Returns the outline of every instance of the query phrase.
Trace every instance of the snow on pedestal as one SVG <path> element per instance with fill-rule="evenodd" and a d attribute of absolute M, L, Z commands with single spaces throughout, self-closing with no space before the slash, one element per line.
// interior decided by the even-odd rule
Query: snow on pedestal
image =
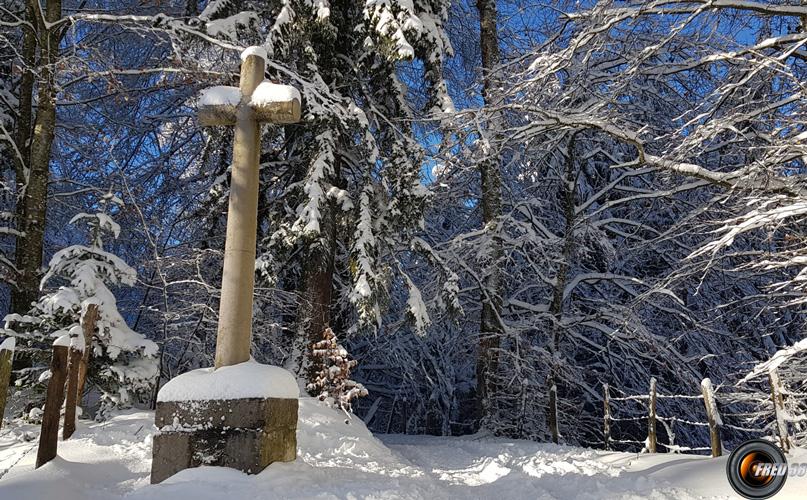
<path fill-rule="evenodd" d="M 235 365 L 222 367 L 218 369 L 206 368 L 191 371 L 174 378 L 161 388 L 157 398 L 157 402 L 169 402 L 223 400 L 254 398 L 290 398 L 295 399 L 299 397 L 299 389 L 294 377 L 290 372 L 279 367 L 260 364 L 253 360 Z"/>
<path fill-rule="evenodd" d="M 296 457 L 296 436 L 299 390 L 294 377 L 282 368 L 260 364 L 251 360 L 246 362 L 217 369 L 208 368 L 191 371 L 169 381 L 158 393 L 155 423 L 160 432 L 154 439 L 151 482 L 156 484 L 184 469 L 205 465 L 214 465 L 234 468 L 249 473 L 258 473 L 271 463 L 278 461 L 293 461 Z"/>

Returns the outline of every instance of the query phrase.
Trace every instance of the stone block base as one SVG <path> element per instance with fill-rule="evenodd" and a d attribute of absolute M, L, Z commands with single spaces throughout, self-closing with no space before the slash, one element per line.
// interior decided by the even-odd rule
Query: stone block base
<path fill-rule="evenodd" d="M 157 402 L 155 422 L 160 432 L 154 436 L 151 483 L 158 483 L 184 469 L 204 465 L 231 467 L 251 474 L 258 473 L 271 463 L 278 461 L 292 461 L 296 459 L 296 432 L 298 399 L 269 398 L 265 399 L 254 398 L 213 401 Z"/>

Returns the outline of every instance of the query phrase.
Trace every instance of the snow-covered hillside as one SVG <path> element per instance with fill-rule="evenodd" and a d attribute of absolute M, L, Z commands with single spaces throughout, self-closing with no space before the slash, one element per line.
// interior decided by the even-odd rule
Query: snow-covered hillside
<path fill-rule="evenodd" d="M 0 435 L 0 500 L 107 500 L 123 498 L 134 500 L 190 500 L 380 498 L 431 499 L 597 499 L 602 498 L 649 499 L 733 498 L 724 473 L 726 457 L 716 460 L 688 455 L 642 455 L 604 452 L 521 441 L 473 437 L 455 438 L 391 435 L 375 438 L 357 418 L 345 425 L 343 415 L 310 398 L 301 401 L 299 434 L 299 457 L 295 463 L 273 464 L 260 474 L 252 477 L 231 469 L 209 467 L 187 470 L 158 485 L 149 485 L 153 413 L 133 411 L 121 413 L 104 423 L 81 423 L 74 438 L 60 443 L 59 458 L 37 470 L 33 470 L 36 442 L 33 427 L 5 427 Z M 807 485 L 805 478 L 790 478 L 779 498 L 799 498 Z M 794 460 L 807 461 L 807 452 L 800 450 Z"/>

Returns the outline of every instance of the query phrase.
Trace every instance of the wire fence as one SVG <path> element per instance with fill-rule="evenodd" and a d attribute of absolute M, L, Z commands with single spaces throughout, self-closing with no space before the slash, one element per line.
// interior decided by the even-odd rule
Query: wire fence
<path fill-rule="evenodd" d="M 724 434 L 737 433 L 745 439 L 750 435 L 758 437 L 770 436 L 787 452 L 790 448 L 792 439 L 788 434 L 788 425 L 802 420 L 798 417 L 794 417 L 785 410 L 785 398 L 798 397 L 799 391 L 790 391 L 780 382 L 776 369 L 772 369 L 768 376 L 769 393 L 760 398 L 760 392 L 750 393 L 738 390 L 736 386 L 714 387 L 708 377 L 701 382 L 701 394 L 665 394 L 660 392 L 655 378 L 650 378 L 648 394 L 627 394 L 607 384 L 603 384 L 603 445 L 606 450 L 626 449 L 640 447 L 640 452 L 654 453 L 662 449 L 672 453 L 708 451 L 712 457 L 722 456 Z M 703 406 L 704 420 L 694 420 L 677 416 L 673 404 L 700 401 Z M 693 433 L 708 432 L 709 446 L 683 445 L 676 443 L 677 430 L 683 428 L 691 429 L 685 434 L 691 438 Z M 643 425 L 646 429 L 646 438 L 642 440 L 614 436 L 615 431 L 621 435 L 635 435 L 640 432 Z M 665 431 L 667 442 L 659 442 L 659 427 Z M 747 407 L 752 404 L 756 406 L 753 410 L 729 411 L 738 407 Z M 760 423 L 759 426 L 743 425 L 744 422 Z M 763 411 L 765 405 L 769 410 Z"/>

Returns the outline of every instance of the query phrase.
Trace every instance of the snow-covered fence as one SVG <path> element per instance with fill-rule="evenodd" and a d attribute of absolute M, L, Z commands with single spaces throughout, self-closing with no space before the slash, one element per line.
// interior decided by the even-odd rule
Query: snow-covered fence
<path fill-rule="evenodd" d="M 784 406 L 783 387 L 777 371 L 774 367 L 768 370 L 768 376 L 771 394 L 771 398 L 774 414 L 774 421 L 776 426 L 777 434 L 779 438 L 779 445 L 786 453 L 790 447 L 786 418 L 785 419 L 786 412 Z"/>
<path fill-rule="evenodd" d="M 640 446 L 643 451 L 654 453 L 659 446 L 671 452 L 692 451 L 709 451 L 713 457 L 721 456 L 723 449 L 723 433 L 730 433 L 735 442 L 754 437 L 771 436 L 785 452 L 795 443 L 804 442 L 806 418 L 800 416 L 807 393 L 804 389 L 807 385 L 802 376 L 792 376 L 793 369 L 787 371 L 778 366 L 766 366 L 733 385 L 726 385 L 715 388 L 709 378 L 703 379 L 700 385 L 700 394 L 687 395 L 677 394 L 663 394 L 658 391 L 655 379 L 651 379 L 649 394 L 628 395 L 607 384 L 603 384 L 603 432 L 605 449 L 612 449 L 614 445 Z M 663 401 L 680 401 L 684 404 L 685 400 L 701 400 L 705 411 L 705 421 L 696 421 L 678 417 L 667 407 L 669 415 L 660 414 L 656 403 Z M 675 443 L 676 434 L 674 428 L 676 424 L 697 428 L 708 428 L 710 447 L 694 447 L 680 446 Z M 645 421 L 647 425 L 647 436 L 644 441 L 614 438 L 614 427 L 620 425 L 630 426 L 630 434 L 637 435 Z M 665 429 L 669 443 L 658 442 L 657 424 Z M 789 378 L 787 383 L 781 379 L 783 374 Z M 690 439 L 698 439 L 690 434 Z M 622 394 L 615 397 L 614 393 Z"/>
<path fill-rule="evenodd" d="M 604 446 L 605 450 L 610 450 L 611 433 L 610 428 L 611 417 L 610 406 L 610 391 L 609 386 L 606 382 L 603 386 L 603 396 L 604 418 L 603 426 Z"/>
<path fill-rule="evenodd" d="M 655 453 L 659 445 L 672 453 L 684 451 L 710 451 L 713 457 L 721 456 L 722 452 L 720 437 L 721 418 L 717 409 L 715 394 L 709 379 L 704 379 L 701 384 L 701 394 L 693 395 L 670 395 L 658 393 L 656 378 L 651 378 L 649 394 L 627 395 L 614 398 L 611 394 L 612 388 L 605 383 L 603 387 L 604 415 L 604 449 L 611 449 L 612 444 L 641 445 L 644 452 Z M 657 409 L 657 400 L 687 400 L 700 399 L 704 401 L 707 422 L 692 421 L 673 416 L 660 416 Z M 686 447 L 675 444 L 675 433 L 672 426 L 677 424 L 709 428 L 711 447 Z M 612 425 L 622 423 L 638 425 L 643 421 L 647 422 L 647 438 L 643 441 L 624 439 L 613 439 L 612 434 Z M 614 416 L 613 402 L 632 403 L 644 408 L 644 412 L 634 411 L 626 416 Z M 657 427 L 659 423 L 666 431 L 669 441 L 668 445 L 658 441 Z"/>
<path fill-rule="evenodd" d="M 794 446 L 807 446 L 807 381 L 803 375 L 807 370 L 807 338 L 781 349 L 767 360 L 754 366 L 733 388 L 733 392 L 722 396 L 744 410 L 738 416 L 743 422 L 743 427 L 752 427 L 753 432 L 773 435 L 781 448 L 787 450 Z"/>
<path fill-rule="evenodd" d="M 717 457 L 722 455 L 722 444 L 720 434 L 720 428 L 722 421 L 718 410 L 713 387 L 710 378 L 704 378 L 701 383 L 702 395 L 704 402 L 710 434 L 711 453 L 712 457 Z"/>
<path fill-rule="evenodd" d="M 657 414 L 656 410 L 657 392 L 657 382 L 655 378 L 651 378 L 650 383 L 650 391 L 648 397 L 649 401 L 648 408 L 648 434 L 646 447 L 648 452 L 655 453 L 657 449 L 657 435 L 656 430 Z"/>
<path fill-rule="evenodd" d="M 788 398 L 796 398 L 798 394 L 777 383 L 779 378 L 775 372 L 772 377 L 761 378 L 752 384 L 744 383 L 722 385 L 715 389 L 715 407 L 719 403 L 721 410 L 719 415 L 718 426 L 724 434 L 724 438 L 736 442 L 742 441 L 753 437 L 770 437 L 786 450 L 792 441 L 793 436 L 790 432 L 788 423 L 796 429 L 797 424 L 787 410 L 783 411 L 782 403 L 789 404 Z"/>

